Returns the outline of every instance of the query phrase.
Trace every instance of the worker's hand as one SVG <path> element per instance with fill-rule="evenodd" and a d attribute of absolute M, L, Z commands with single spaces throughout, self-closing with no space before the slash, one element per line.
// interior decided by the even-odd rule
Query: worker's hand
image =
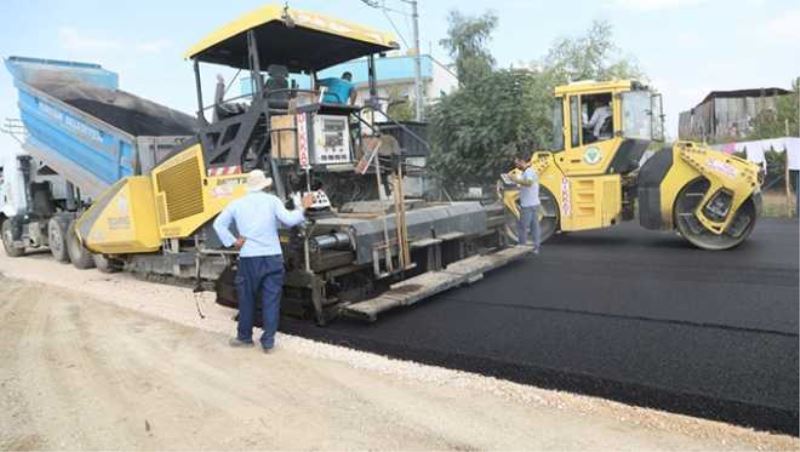
<path fill-rule="evenodd" d="M 307 209 L 311 207 L 314 203 L 314 197 L 313 193 L 308 193 L 303 196 L 302 201 L 302 205 L 303 209 Z"/>
<path fill-rule="evenodd" d="M 240 250 L 244 245 L 246 241 L 246 239 L 242 237 L 238 237 L 240 238 L 237 238 L 233 245 L 236 250 Z"/>

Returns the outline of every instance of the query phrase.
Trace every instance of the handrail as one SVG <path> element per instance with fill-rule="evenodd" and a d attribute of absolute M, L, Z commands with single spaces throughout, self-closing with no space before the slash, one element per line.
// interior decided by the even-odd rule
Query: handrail
<path fill-rule="evenodd" d="M 369 108 L 371 108 L 375 111 L 382 114 L 387 119 L 394 124 L 398 126 L 406 132 L 425 147 L 428 152 L 431 152 L 431 150 L 429 142 L 418 135 L 409 128 L 403 124 L 397 121 L 392 118 L 385 112 L 378 107 L 371 103 L 370 102 Z M 380 126 L 377 127 L 380 128 Z"/>
<path fill-rule="evenodd" d="M 276 89 L 277 90 L 264 91 L 263 97 L 270 97 L 279 94 L 288 92 L 291 93 L 300 93 L 311 94 L 316 96 L 320 94 L 320 91 L 301 89 L 286 88 Z M 222 103 L 218 103 L 216 102 L 203 107 L 202 111 L 207 111 L 219 105 L 245 99 L 255 98 L 257 96 L 253 93 L 249 94 L 243 94 L 232 98 L 224 99 Z"/>

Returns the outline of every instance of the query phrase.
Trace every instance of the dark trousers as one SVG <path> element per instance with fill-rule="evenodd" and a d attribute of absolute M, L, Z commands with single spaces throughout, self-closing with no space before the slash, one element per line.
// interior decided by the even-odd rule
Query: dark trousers
<path fill-rule="evenodd" d="M 238 320 L 238 339 L 247 342 L 252 342 L 252 331 L 256 309 L 256 301 L 260 300 L 262 309 L 263 333 L 260 340 L 261 344 L 264 348 L 272 348 L 274 344 L 274 338 L 278 327 L 280 308 L 280 302 L 284 278 L 284 268 L 282 255 L 276 256 L 240 257 L 237 274 L 235 280 L 238 298 L 239 315 Z"/>

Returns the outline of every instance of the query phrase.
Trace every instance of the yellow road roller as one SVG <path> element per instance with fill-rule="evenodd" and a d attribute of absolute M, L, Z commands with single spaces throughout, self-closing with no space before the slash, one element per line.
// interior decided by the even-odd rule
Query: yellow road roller
<path fill-rule="evenodd" d="M 605 82 L 587 81 L 556 87 L 553 105 L 553 143 L 550 150 L 535 152 L 530 162 L 540 178 L 540 217 L 542 241 L 559 232 L 591 230 L 608 227 L 637 218 L 643 227 L 656 230 L 674 230 L 695 246 L 709 250 L 723 250 L 738 246 L 751 234 L 761 209 L 760 185 L 764 177 L 757 165 L 701 144 L 681 141 L 658 148 L 656 144 L 664 141 L 661 95 L 638 81 L 623 80 Z M 516 240 L 516 222 L 519 217 L 518 190 L 508 177 L 497 183 L 506 212 L 506 232 L 512 240 Z"/>

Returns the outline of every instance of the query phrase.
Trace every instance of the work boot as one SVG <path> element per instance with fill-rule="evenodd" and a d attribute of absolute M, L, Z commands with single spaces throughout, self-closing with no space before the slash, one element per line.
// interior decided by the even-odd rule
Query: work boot
<path fill-rule="evenodd" d="M 242 341 L 237 338 L 234 337 L 229 340 L 229 344 L 231 347 L 238 348 L 246 348 L 253 347 L 255 343 L 251 340 L 252 341 Z"/>

